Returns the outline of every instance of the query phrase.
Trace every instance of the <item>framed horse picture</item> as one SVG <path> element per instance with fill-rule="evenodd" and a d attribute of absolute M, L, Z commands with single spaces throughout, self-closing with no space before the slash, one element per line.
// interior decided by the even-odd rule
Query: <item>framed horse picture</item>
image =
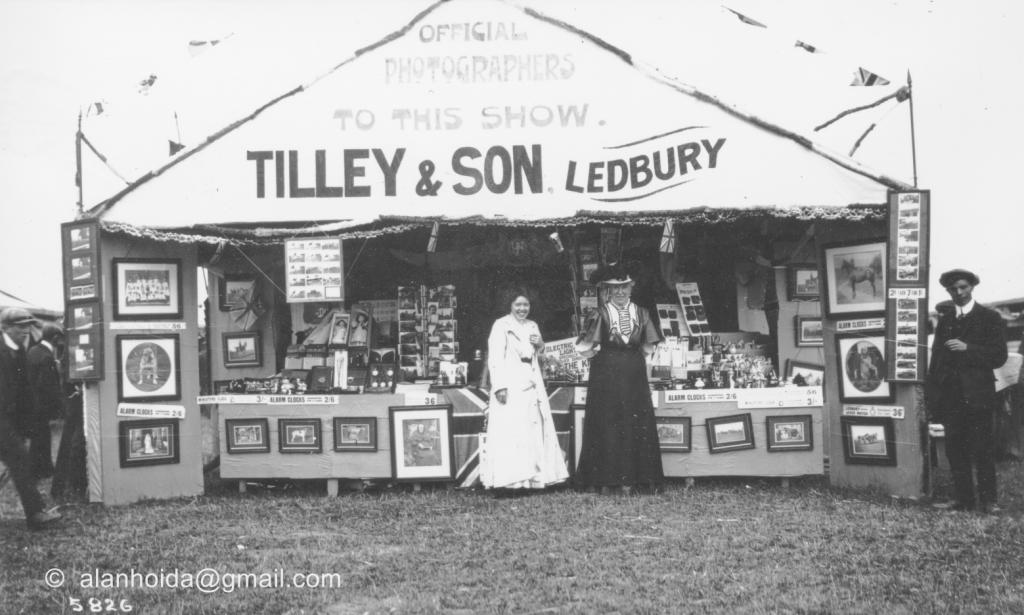
<path fill-rule="evenodd" d="M 886 298 L 886 280 L 887 244 L 883 239 L 866 242 L 831 244 L 823 246 L 822 257 L 825 291 L 825 313 L 830 317 L 856 317 L 884 313 Z"/>

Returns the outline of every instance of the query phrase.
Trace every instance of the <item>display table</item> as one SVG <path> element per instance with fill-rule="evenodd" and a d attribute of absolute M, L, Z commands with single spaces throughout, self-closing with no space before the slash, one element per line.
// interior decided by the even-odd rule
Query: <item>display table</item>
<path fill-rule="evenodd" d="M 682 416 L 691 418 L 691 451 L 686 453 L 664 452 L 662 456 L 664 474 L 669 477 L 745 476 L 758 477 L 791 477 L 807 475 L 820 475 L 824 473 L 823 434 L 822 410 L 820 388 L 808 388 L 786 393 L 781 389 L 759 389 L 713 390 L 704 392 L 709 399 L 687 399 L 687 395 L 696 391 L 661 391 L 655 417 L 673 417 Z M 750 414 L 754 448 L 711 453 L 707 428 L 708 420 L 715 418 Z M 769 451 L 768 446 L 768 417 L 797 417 L 810 415 L 810 450 L 787 450 Z M 774 407 L 762 407 L 773 403 Z"/>
<path fill-rule="evenodd" d="M 204 399 L 205 403 L 219 403 L 220 429 L 221 478 L 238 480 L 243 492 L 246 480 L 271 479 L 326 479 L 328 494 L 337 494 L 339 480 L 366 481 L 386 481 L 391 479 L 393 458 L 391 450 L 389 408 L 408 404 L 406 396 L 398 394 L 364 394 L 299 398 L 234 396 Z M 651 391 L 657 419 L 689 418 L 688 450 L 664 450 L 662 456 L 665 476 L 687 478 L 719 476 L 789 477 L 824 474 L 821 392 L 818 388 L 766 389 Z M 452 405 L 453 454 L 456 473 L 454 480 L 460 486 L 473 486 L 480 433 L 483 428 L 487 394 L 471 388 L 444 387 L 433 391 L 437 403 Z M 552 385 L 548 391 L 560 444 L 575 467 L 581 449 L 586 385 Z M 314 419 L 321 428 L 320 450 L 311 452 L 281 452 L 279 429 L 279 419 Z M 375 450 L 336 451 L 333 423 L 335 419 L 373 419 L 376 429 Z M 734 448 L 713 452 L 707 430 L 708 422 L 749 415 L 751 448 Z M 226 434 L 232 422 L 265 418 L 264 450 L 229 451 Z M 801 429 L 802 446 L 769 450 L 769 420 L 786 423 L 801 418 L 809 429 Z M 669 427 L 676 428 L 680 423 L 668 420 Z"/>

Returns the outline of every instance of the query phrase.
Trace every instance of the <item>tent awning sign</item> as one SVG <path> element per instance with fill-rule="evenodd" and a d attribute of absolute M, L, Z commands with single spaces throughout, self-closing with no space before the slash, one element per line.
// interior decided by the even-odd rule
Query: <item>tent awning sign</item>
<path fill-rule="evenodd" d="M 628 57 L 558 24 L 532 17 L 502 3 L 443 4 L 401 35 L 361 55 L 277 101 L 126 194 L 103 214 L 107 220 L 158 227 L 211 223 L 349 219 L 356 223 L 385 215 L 502 216 L 513 219 L 572 217 L 577 210 L 648 211 L 694 207 L 817 206 L 884 203 L 888 186 L 852 164 L 844 167 L 784 131 L 776 130 L 631 62 Z"/>

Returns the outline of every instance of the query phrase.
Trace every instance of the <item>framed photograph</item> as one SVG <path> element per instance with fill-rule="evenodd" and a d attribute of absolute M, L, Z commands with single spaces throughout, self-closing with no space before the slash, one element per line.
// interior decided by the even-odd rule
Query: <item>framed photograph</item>
<path fill-rule="evenodd" d="M 63 274 L 65 297 L 67 303 L 100 299 L 100 272 L 99 227 L 97 221 L 88 222 L 69 222 L 61 225 Z"/>
<path fill-rule="evenodd" d="M 691 452 L 691 417 L 656 417 L 656 421 L 660 452 L 677 452 L 686 453 Z"/>
<path fill-rule="evenodd" d="M 334 450 L 341 452 L 377 452 L 377 419 L 373 417 L 334 417 L 333 422 Z"/>
<path fill-rule="evenodd" d="M 178 334 L 129 334 L 116 336 L 118 391 L 118 401 L 172 401 L 181 399 L 180 339 Z"/>
<path fill-rule="evenodd" d="M 819 271 L 817 265 L 813 263 L 802 263 L 787 265 L 787 298 L 791 301 L 816 301 L 820 299 L 820 288 Z"/>
<path fill-rule="evenodd" d="M 283 453 L 322 453 L 322 445 L 321 422 L 319 418 L 309 419 L 300 419 L 282 418 L 278 420 L 279 451 Z"/>
<path fill-rule="evenodd" d="M 716 453 L 755 448 L 752 426 L 751 415 L 747 413 L 745 414 L 706 418 L 705 423 L 710 453 Z"/>
<path fill-rule="evenodd" d="M 851 334 L 836 336 L 840 401 L 850 403 L 879 402 L 891 402 L 894 398 L 894 385 L 886 379 L 887 370 L 884 333 L 879 332 L 875 334 Z"/>
<path fill-rule="evenodd" d="M 861 417 L 841 417 L 841 424 L 845 461 L 849 464 L 883 465 L 892 466 L 897 465 L 896 450 L 894 435 L 894 428 L 892 419 Z"/>
<path fill-rule="evenodd" d="M 392 468 L 392 478 L 397 481 L 408 481 L 415 482 L 452 480 L 454 475 L 453 436 L 451 428 L 452 405 L 434 405 L 430 406 L 402 406 L 389 408 L 391 434 Z"/>
<path fill-rule="evenodd" d="M 116 258 L 112 260 L 114 293 L 113 318 L 118 320 L 179 319 L 183 317 L 183 309 L 181 267 L 181 259 L 140 259 Z"/>
<path fill-rule="evenodd" d="M 244 274 L 224 274 L 218 281 L 218 288 L 219 310 L 223 312 L 246 309 L 254 298 L 256 280 L 255 276 Z"/>
<path fill-rule="evenodd" d="M 797 315 L 794 317 L 795 341 L 796 347 L 822 347 L 824 338 L 823 331 L 823 320 L 821 316 L 814 316 Z"/>
<path fill-rule="evenodd" d="M 766 417 L 767 447 L 768 452 L 803 451 L 813 450 L 812 415 L 793 415 L 791 416 L 770 416 Z"/>
<path fill-rule="evenodd" d="M 231 454 L 252 453 L 270 453 L 269 426 L 267 418 L 261 419 L 226 419 L 224 431 L 225 435 L 227 452 Z"/>
<path fill-rule="evenodd" d="M 825 313 L 831 317 L 850 317 L 881 313 L 885 310 L 886 285 L 887 245 L 883 239 L 870 242 L 848 243 L 827 245 L 823 247 L 822 255 L 823 271 L 825 278 Z"/>
<path fill-rule="evenodd" d="M 224 366 L 229 368 L 238 367 L 262 366 L 262 350 L 260 333 L 256 331 L 251 332 L 231 332 L 222 334 L 222 346 L 224 362 Z"/>
<path fill-rule="evenodd" d="M 785 377 L 792 383 L 802 386 L 823 386 L 824 382 L 824 366 L 796 361 L 791 359 L 787 359 Z"/>
<path fill-rule="evenodd" d="M 120 458 L 120 468 L 140 466 L 178 463 L 180 458 L 179 445 L 179 424 L 177 419 L 148 419 L 146 420 L 124 421 L 119 422 Z"/>

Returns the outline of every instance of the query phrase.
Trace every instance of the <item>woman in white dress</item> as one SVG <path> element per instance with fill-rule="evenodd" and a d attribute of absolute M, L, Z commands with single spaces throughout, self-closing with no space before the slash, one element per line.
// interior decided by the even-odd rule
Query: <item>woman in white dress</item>
<path fill-rule="evenodd" d="M 548 397 L 539 366 L 537 352 L 544 344 L 537 324 L 527 318 L 530 310 L 530 295 L 523 289 L 515 289 L 506 295 L 510 314 L 495 320 L 488 341 L 488 366 L 491 383 L 491 393 L 486 436 L 481 448 L 480 470 L 482 483 L 487 488 L 512 489 L 540 489 L 566 480 L 568 476 L 565 460 L 553 425 Z"/>

